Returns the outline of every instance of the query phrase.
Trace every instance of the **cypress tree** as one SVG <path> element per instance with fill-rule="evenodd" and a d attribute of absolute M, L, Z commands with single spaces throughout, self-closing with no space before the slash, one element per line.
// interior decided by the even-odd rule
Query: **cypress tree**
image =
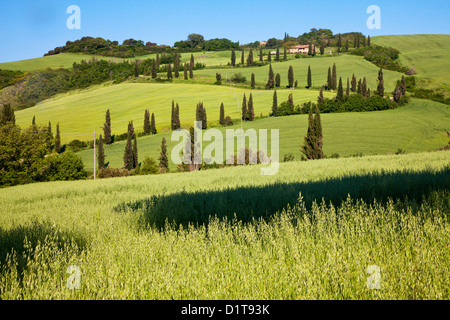
<path fill-rule="evenodd" d="M 155 121 L 155 116 L 153 112 L 151 116 L 151 121 L 150 125 L 151 129 L 150 130 L 151 134 L 155 134 L 157 133 Z"/>
<path fill-rule="evenodd" d="M 144 124 L 143 129 L 145 134 L 150 134 L 151 132 L 150 114 L 148 109 L 146 109 L 144 115 Z"/>
<path fill-rule="evenodd" d="M 134 135 L 133 152 L 133 168 L 135 169 L 139 167 L 138 156 L 137 139 L 136 134 Z"/>
<path fill-rule="evenodd" d="M 316 47 L 317 46 L 313 45 L 313 51 L 312 56 L 315 57 L 316 53 Z"/>
<path fill-rule="evenodd" d="M 194 77 L 193 71 L 194 65 L 194 59 L 193 54 L 191 54 L 191 58 L 189 68 L 189 75 L 190 79 L 193 79 Z"/>
<path fill-rule="evenodd" d="M 303 153 L 305 159 L 310 160 L 314 159 L 315 135 L 314 137 L 314 133 L 315 125 L 312 109 L 312 106 L 311 106 L 309 111 L 308 122 L 308 127 L 306 136 L 304 138 L 304 143 L 301 148 L 301 152 Z"/>
<path fill-rule="evenodd" d="M 242 50 L 241 57 L 241 65 L 244 66 L 245 58 L 244 56 L 245 50 Z"/>
<path fill-rule="evenodd" d="M 292 93 L 290 93 L 288 97 L 288 102 L 292 107 L 294 106 L 294 102 Z"/>
<path fill-rule="evenodd" d="M 201 102 L 200 101 L 197 105 L 196 117 L 196 121 L 201 121 L 202 125 L 202 129 L 207 129 L 207 119 L 206 110 L 203 106 L 203 103 Z"/>
<path fill-rule="evenodd" d="M 159 159 L 159 169 L 161 173 L 164 173 L 168 171 L 169 169 L 168 163 L 167 150 L 166 140 L 164 137 L 162 140 L 161 146 L 161 150 Z"/>
<path fill-rule="evenodd" d="M 151 74 L 153 79 L 156 79 L 157 77 L 156 63 L 155 60 L 153 60 L 151 66 Z"/>
<path fill-rule="evenodd" d="M 280 74 L 277 73 L 275 77 L 275 87 L 280 87 L 281 82 L 281 78 Z"/>
<path fill-rule="evenodd" d="M 167 66 L 167 78 L 170 80 L 172 80 L 173 76 L 172 75 L 172 68 L 170 62 Z"/>
<path fill-rule="evenodd" d="M 100 133 L 100 136 L 98 144 L 98 151 L 97 156 L 98 168 L 99 170 L 105 167 L 105 157 L 103 143 L 102 135 Z"/>
<path fill-rule="evenodd" d="M 284 47 L 284 51 L 283 56 L 284 61 L 288 60 L 287 59 L 287 49 L 288 48 Z"/>
<path fill-rule="evenodd" d="M 275 61 L 278 61 L 276 62 L 280 61 L 279 52 L 279 48 L 277 48 Z"/>
<path fill-rule="evenodd" d="M 381 68 L 380 69 L 378 75 L 378 79 L 377 94 L 381 96 L 382 97 L 384 97 L 384 85 L 383 72 Z"/>
<path fill-rule="evenodd" d="M 371 97 L 371 91 L 369 87 L 367 90 L 367 92 L 366 97 L 369 98 Z"/>
<path fill-rule="evenodd" d="M 338 36 L 337 46 L 338 48 L 342 47 L 342 36 L 340 33 Z"/>
<path fill-rule="evenodd" d="M 133 159 L 133 155 L 132 144 L 133 134 L 130 130 L 130 123 L 129 126 L 127 137 L 127 141 L 124 152 L 124 156 L 123 157 L 124 163 L 123 167 L 128 170 L 131 170 L 133 167 L 134 163 Z"/>
<path fill-rule="evenodd" d="M 266 85 L 266 86 L 268 89 L 272 89 L 274 86 L 274 75 L 273 70 L 271 66 L 271 65 L 270 63 L 269 70 L 268 81 Z"/>
<path fill-rule="evenodd" d="M 362 85 L 361 90 L 362 95 L 365 97 L 367 96 L 367 84 L 366 77 L 364 77 Z"/>
<path fill-rule="evenodd" d="M 33 127 L 34 126 L 36 125 L 36 121 L 35 116 L 33 116 L 32 123 Z"/>
<path fill-rule="evenodd" d="M 310 57 L 312 54 L 312 43 L 309 43 L 308 54 Z"/>
<path fill-rule="evenodd" d="M 351 84 L 351 88 L 352 92 L 356 92 L 357 90 L 357 81 L 355 76 L 353 73 Z"/>
<path fill-rule="evenodd" d="M 400 87 L 396 86 L 395 90 L 394 91 L 394 96 L 393 94 L 394 101 L 398 103 L 400 101 L 401 97 L 401 91 Z"/>
<path fill-rule="evenodd" d="M 401 81 L 400 90 L 402 95 L 406 95 L 406 80 L 404 75 L 403 74 Z"/>
<path fill-rule="evenodd" d="M 272 58 L 271 60 L 271 53 L 269 50 L 267 60 L 269 62 L 271 62 Z"/>
<path fill-rule="evenodd" d="M 331 82 L 333 90 L 336 90 L 337 88 L 337 75 L 336 66 L 334 63 L 332 71 L 332 75 Z"/>
<path fill-rule="evenodd" d="M 361 37 L 362 45 L 364 48 L 366 45 L 366 37 L 364 36 Z"/>
<path fill-rule="evenodd" d="M 138 60 L 135 60 L 134 65 L 134 76 L 137 77 L 139 76 L 139 64 Z"/>
<path fill-rule="evenodd" d="M 349 50 L 349 40 L 346 40 L 345 47 L 345 52 L 348 52 Z"/>
<path fill-rule="evenodd" d="M 184 63 L 184 80 L 188 80 L 188 74 L 187 67 L 187 63 Z"/>
<path fill-rule="evenodd" d="M 354 47 L 356 50 L 357 46 L 357 34 L 354 39 Z"/>
<path fill-rule="evenodd" d="M 60 153 L 61 151 L 61 146 L 60 133 L 59 124 L 58 122 L 57 126 L 55 138 L 55 152 Z"/>
<path fill-rule="evenodd" d="M 251 88 L 253 89 L 255 86 L 255 75 L 253 72 L 251 75 Z"/>
<path fill-rule="evenodd" d="M 294 76 L 293 67 L 291 66 L 289 66 L 288 73 L 288 84 L 290 88 L 292 88 L 294 83 Z"/>
<path fill-rule="evenodd" d="M 358 33 L 356 40 L 356 48 L 360 48 L 360 36 Z"/>
<path fill-rule="evenodd" d="M 331 68 L 329 68 L 328 71 L 327 82 L 327 86 L 328 90 L 331 90 L 332 88 L 331 71 Z"/>
<path fill-rule="evenodd" d="M 246 120 L 247 114 L 247 104 L 246 97 L 245 93 L 244 93 L 242 105 L 241 119 L 244 120 Z"/>
<path fill-rule="evenodd" d="M 232 49 L 231 54 L 231 66 L 233 66 L 234 68 L 236 61 L 236 56 L 235 51 L 236 50 Z"/>
<path fill-rule="evenodd" d="M 315 107 L 314 126 L 315 146 L 314 145 L 315 155 L 315 159 L 323 159 L 323 138 L 321 122 L 320 115 L 320 111 L 317 105 Z"/>
<path fill-rule="evenodd" d="M 357 87 L 357 93 L 361 95 L 363 95 L 362 88 L 362 81 L 363 80 L 359 79 Z"/>
<path fill-rule="evenodd" d="M 310 88 L 312 87 L 312 78 L 311 69 L 309 65 L 308 67 L 307 82 L 307 87 Z"/>
<path fill-rule="evenodd" d="M 319 104 L 323 102 L 324 99 L 323 94 L 323 85 L 320 90 L 320 92 L 317 100 Z"/>
<path fill-rule="evenodd" d="M 106 112 L 105 121 L 103 128 L 104 134 L 104 141 L 107 145 L 111 144 L 111 121 L 110 112 L 109 108 Z"/>
<path fill-rule="evenodd" d="M 347 83 L 346 92 L 346 96 L 349 97 L 350 93 L 350 81 L 348 77 L 347 79 Z"/>
<path fill-rule="evenodd" d="M 171 130 L 176 130 L 175 108 L 175 104 L 173 99 L 172 101 L 171 116 Z"/>
<path fill-rule="evenodd" d="M 157 53 L 155 63 L 156 70 L 159 70 L 160 64 L 160 60 L 159 53 Z"/>
<path fill-rule="evenodd" d="M 336 100 L 339 101 L 344 101 L 344 95 L 343 88 L 342 79 L 340 76 L 338 90 Z"/>
<path fill-rule="evenodd" d="M 369 34 L 367 42 L 367 46 L 369 46 L 370 48 L 371 44 L 371 39 Z"/>
<path fill-rule="evenodd" d="M 261 62 L 263 62 L 263 50 L 261 45 L 260 50 L 260 52 L 259 57 Z"/>
<path fill-rule="evenodd" d="M 176 125 L 176 129 L 180 129 L 181 127 L 180 119 L 179 114 L 179 106 L 177 102 L 176 104 L 175 115 Z"/>
<path fill-rule="evenodd" d="M 179 78 L 180 58 L 178 53 L 175 53 L 174 71 L 174 74 L 175 78 Z"/>
<path fill-rule="evenodd" d="M 252 66 L 253 64 L 253 51 L 251 48 L 247 57 L 247 66 Z"/>
<path fill-rule="evenodd" d="M 248 102 L 247 114 L 247 118 L 249 121 L 253 121 L 254 119 L 254 110 L 252 94 L 250 93 L 249 99 Z"/>
<path fill-rule="evenodd" d="M 220 112 L 219 123 L 223 126 L 225 123 L 225 116 L 224 105 L 222 101 L 220 108 Z"/>
<path fill-rule="evenodd" d="M 324 44 L 325 43 L 321 42 L 320 47 L 320 54 L 323 55 L 324 55 L 325 49 Z"/>
<path fill-rule="evenodd" d="M 275 89 L 273 97 L 272 112 L 272 114 L 275 118 L 277 114 L 278 105 L 277 98 L 277 93 Z"/>

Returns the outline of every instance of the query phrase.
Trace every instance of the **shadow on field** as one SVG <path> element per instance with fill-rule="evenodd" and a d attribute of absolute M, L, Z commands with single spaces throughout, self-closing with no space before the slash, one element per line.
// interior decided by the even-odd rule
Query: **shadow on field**
<path fill-rule="evenodd" d="M 72 232 L 57 230 L 49 225 L 51 223 L 36 223 L 35 221 L 32 225 L 22 226 L 18 226 L 7 230 L 1 227 L 0 228 L 0 270 L 8 266 L 8 254 L 10 257 L 13 252 L 15 256 L 15 264 L 17 268 L 18 276 L 22 279 L 23 273 L 27 266 L 27 261 L 35 258 L 36 248 L 40 246 L 64 251 L 68 251 L 66 249 L 81 251 L 87 247 L 88 243 L 86 239 Z"/>
<path fill-rule="evenodd" d="M 308 210 L 314 202 L 327 201 L 339 206 L 350 195 L 352 199 L 356 200 L 385 202 L 389 199 L 419 203 L 433 191 L 445 191 L 450 189 L 450 165 L 445 168 L 439 171 L 429 170 L 418 172 L 411 171 L 383 172 L 350 176 L 315 182 L 279 183 L 263 186 L 241 187 L 216 191 L 206 191 L 190 193 L 184 192 L 172 194 L 155 196 L 135 202 L 124 203 L 114 208 L 119 212 L 130 212 L 139 211 L 143 212 L 143 224 L 163 228 L 167 221 L 175 226 L 192 224 L 196 226 L 208 223 L 210 216 L 216 216 L 220 219 L 232 220 L 235 215 L 238 220 L 249 223 L 254 218 L 269 218 L 289 205 L 293 207 L 298 201 L 300 191 Z"/>

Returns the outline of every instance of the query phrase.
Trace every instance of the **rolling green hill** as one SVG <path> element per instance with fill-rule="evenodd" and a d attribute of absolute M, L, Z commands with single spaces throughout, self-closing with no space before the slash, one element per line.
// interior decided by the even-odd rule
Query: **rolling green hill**
<path fill-rule="evenodd" d="M 422 80 L 419 84 L 425 88 L 435 90 L 445 90 L 450 97 L 450 73 L 447 71 L 450 70 L 450 35 L 403 35 L 401 36 L 381 36 L 373 38 L 373 42 L 380 45 L 394 47 L 400 51 L 400 63 L 406 66 L 415 68 L 417 72 L 417 77 Z"/>
<path fill-rule="evenodd" d="M 446 105 L 424 100 L 413 100 L 408 106 L 393 110 L 373 112 L 356 113 L 322 114 L 321 117 L 324 135 L 324 153 L 329 156 L 335 153 L 344 156 L 361 153 L 365 155 L 384 154 L 394 153 L 399 149 L 409 152 L 419 152 L 435 150 L 446 145 L 449 140 L 446 131 L 450 129 L 450 108 Z M 307 115 L 270 118 L 243 123 L 244 130 L 249 128 L 260 129 L 280 129 L 280 161 L 286 153 L 292 153 L 298 161 L 301 157 L 300 148 L 307 129 Z M 138 139 L 138 148 L 140 162 L 148 155 L 158 160 L 161 144 L 161 140 L 164 136 L 168 142 L 168 156 L 173 146 L 179 142 L 170 142 L 171 133 L 167 132 L 153 136 L 142 137 Z M 110 167 L 121 167 L 123 163 L 123 156 L 126 140 L 105 147 L 106 162 L 110 162 Z M 93 150 L 86 150 L 79 153 L 88 169 L 93 171 Z M 241 127 L 239 123 L 226 129 L 237 129 Z M 172 170 L 177 168 L 169 161 Z M 204 147 L 209 143 L 205 142 Z"/>
<path fill-rule="evenodd" d="M 271 110 L 273 91 L 240 89 L 221 86 L 186 84 L 125 83 L 117 85 L 98 86 L 85 90 L 72 92 L 54 97 L 27 109 L 16 112 L 16 121 L 21 126 L 29 126 L 34 115 L 38 124 L 47 124 L 50 120 L 55 126 L 59 121 L 62 134 L 62 141 L 69 142 L 74 139 L 87 140 L 93 140 L 93 130 L 99 131 L 103 126 L 105 119 L 105 112 L 109 108 L 111 113 L 113 134 L 120 134 L 126 132 L 128 121 L 133 120 L 137 132 L 142 131 L 145 109 L 149 109 L 151 113 L 155 113 L 156 123 L 158 129 L 170 126 L 172 98 L 180 105 L 180 117 L 182 125 L 192 125 L 195 118 L 195 109 L 198 102 L 202 101 L 207 110 L 208 122 L 217 123 L 219 119 L 220 103 L 224 102 L 226 115 L 237 120 L 240 116 L 242 99 L 245 92 L 248 99 L 250 92 L 253 96 L 256 117 L 262 114 L 267 116 Z M 279 90 L 278 95 L 279 103 L 288 99 L 288 94 L 292 92 L 296 104 L 312 101 L 316 101 L 319 92 L 314 90 Z M 325 93 L 325 97 L 334 97 L 332 93 Z"/>

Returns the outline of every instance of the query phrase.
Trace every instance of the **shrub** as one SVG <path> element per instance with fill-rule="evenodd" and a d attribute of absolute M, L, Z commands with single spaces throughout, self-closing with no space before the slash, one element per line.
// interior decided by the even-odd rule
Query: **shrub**
<path fill-rule="evenodd" d="M 233 125 L 232 118 L 231 120 L 230 116 L 227 116 L 225 119 L 224 124 L 225 128 L 226 126 L 230 126 Z"/>
<path fill-rule="evenodd" d="M 128 170 L 124 169 L 115 168 L 111 168 L 107 167 L 109 168 L 103 168 L 98 171 L 97 177 L 100 178 L 106 178 L 121 177 L 125 177 L 130 175 L 130 173 Z"/>
<path fill-rule="evenodd" d="M 84 169 L 84 165 L 82 159 L 74 153 L 70 152 L 65 152 L 58 155 L 51 155 L 46 157 L 36 170 L 38 175 L 36 180 L 41 181 L 73 180 L 85 179 L 87 177 L 87 173 Z"/>
<path fill-rule="evenodd" d="M 246 81 L 245 75 L 244 77 L 242 74 L 243 73 L 236 73 L 232 76 L 231 80 L 232 82 L 237 83 L 245 83 Z"/>
<path fill-rule="evenodd" d="M 283 162 L 290 162 L 295 160 L 295 158 L 293 154 L 291 153 L 287 153 L 289 154 L 285 154 L 283 158 Z"/>
<path fill-rule="evenodd" d="M 152 158 L 147 156 L 144 160 L 143 165 L 141 166 L 139 174 L 142 175 L 146 175 L 157 174 L 159 170 L 159 167 L 155 160 Z"/>

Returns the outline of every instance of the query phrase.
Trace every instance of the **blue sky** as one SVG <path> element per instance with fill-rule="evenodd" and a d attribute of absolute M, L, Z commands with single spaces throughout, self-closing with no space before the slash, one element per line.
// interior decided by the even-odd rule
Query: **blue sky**
<path fill-rule="evenodd" d="M 170 45 L 179 40 L 185 40 L 190 33 L 201 33 L 206 39 L 215 38 L 227 38 L 242 44 L 274 37 L 281 39 L 286 31 L 292 36 L 297 36 L 314 28 L 329 28 L 335 33 L 359 31 L 372 36 L 398 34 L 450 34 L 450 24 L 448 16 L 450 9 L 450 0 L 411 1 L 377 0 L 306 1 L 300 0 L 259 0 L 255 1 L 237 0 L 218 1 L 214 0 L 174 0 L 170 1 L 136 0 L 127 1 L 119 0 L 104 1 L 98 0 L 0 0 L 0 62 L 4 62 L 39 57 L 54 47 L 64 45 L 67 40 L 75 40 L 85 36 L 101 37 L 121 42 L 126 39 L 130 38 Z M 381 30 L 369 30 L 365 24 L 369 16 L 366 12 L 369 5 L 378 5 L 381 10 Z M 70 15 L 65 12 L 70 5 L 78 5 L 81 10 L 81 30 L 69 30 L 65 24 Z"/>

